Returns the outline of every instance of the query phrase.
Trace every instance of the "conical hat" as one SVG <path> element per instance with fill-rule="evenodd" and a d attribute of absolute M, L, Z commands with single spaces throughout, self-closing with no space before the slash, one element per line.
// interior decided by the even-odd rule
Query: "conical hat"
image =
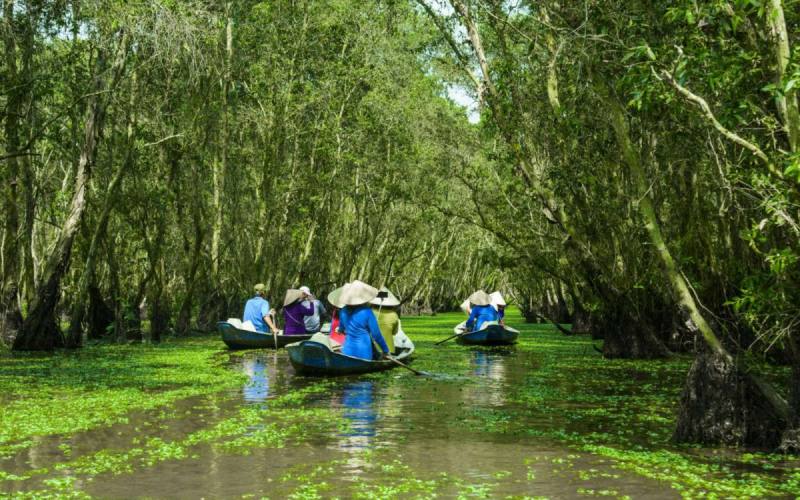
<path fill-rule="evenodd" d="M 369 302 L 376 297 L 378 293 L 377 289 L 365 283 L 358 280 L 355 280 L 344 289 L 341 295 L 340 302 L 345 305 L 350 306 L 365 304 Z"/>
<path fill-rule="evenodd" d="M 301 299 L 304 294 L 302 290 L 296 289 L 288 289 L 285 296 L 283 306 L 287 306 Z"/>
<path fill-rule="evenodd" d="M 479 306 L 485 306 L 491 304 L 491 298 L 486 292 L 482 290 L 478 290 L 472 294 L 469 298 L 469 302 L 474 305 Z"/>
<path fill-rule="evenodd" d="M 330 304 L 340 309 L 344 307 L 344 305 L 341 301 L 341 297 L 343 290 L 350 284 L 346 282 L 346 284 L 332 291 L 328 294 L 327 298 Z"/>
<path fill-rule="evenodd" d="M 491 305 L 498 306 L 505 306 L 507 305 L 502 295 L 499 291 L 495 291 L 490 294 L 491 304 Z"/>
<path fill-rule="evenodd" d="M 384 307 L 395 307 L 400 305 L 400 300 L 390 291 L 385 286 L 380 289 L 377 297 L 370 302 L 371 304 Z"/>
<path fill-rule="evenodd" d="M 469 299 L 465 299 L 459 306 L 460 308 L 463 312 L 468 314 L 469 312 L 470 307 L 470 303 Z"/>

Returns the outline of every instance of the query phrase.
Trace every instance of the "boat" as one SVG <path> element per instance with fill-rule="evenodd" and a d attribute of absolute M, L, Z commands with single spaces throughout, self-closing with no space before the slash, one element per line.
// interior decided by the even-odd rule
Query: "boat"
<path fill-rule="evenodd" d="M 221 321 L 217 323 L 217 329 L 222 335 L 222 339 L 230 349 L 282 348 L 289 344 L 310 339 L 313 334 L 295 335 L 290 335 L 266 333 L 237 328 L 234 324 L 226 321 Z"/>
<path fill-rule="evenodd" d="M 386 370 L 394 368 L 400 365 L 389 360 L 369 360 L 348 356 L 332 350 L 325 344 L 311 340 L 306 340 L 287 345 L 286 348 L 289 354 L 290 362 L 298 374 L 318 376 L 331 376 L 361 374 Z M 395 335 L 396 354 L 395 359 L 402 362 L 409 362 L 415 348 L 413 344 L 407 337 L 401 342 Z"/>
<path fill-rule="evenodd" d="M 519 334 L 518 330 L 495 323 L 484 326 L 479 330 L 467 333 L 463 333 L 462 324 L 455 327 L 454 332 L 459 335 L 456 338 L 457 342 L 463 345 L 483 345 L 487 346 L 508 345 L 516 343 Z"/>

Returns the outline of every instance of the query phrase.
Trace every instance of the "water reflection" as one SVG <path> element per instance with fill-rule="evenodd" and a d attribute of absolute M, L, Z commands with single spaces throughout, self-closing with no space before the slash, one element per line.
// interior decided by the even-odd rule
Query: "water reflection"
<path fill-rule="evenodd" d="M 506 380 L 506 369 L 504 356 L 509 353 L 500 351 L 472 350 L 471 353 L 470 365 L 472 374 L 478 376 L 483 377 L 491 381 L 491 389 L 483 386 L 473 389 L 468 389 L 466 395 L 473 404 L 496 406 L 503 405 L 506 401 L 503 386 Z"/>
<path fill-rule="evenodd" d="M 255 355 L 243 358 L 242 363 L 243 372 L 247 375 L 249 379 L 243 388 L 243 397 L 246 402 L 263 402 L 269 394 L 269 379 L 266 360 L 264 355 Z"/>
<path fill-rule="evenodd" d="M 338 447 L 345 450 L 352 449 L 360 450 L 368 447 L 376 434 L 377 412 L 374 397 L 374 383 L 370 381 L 362 381 L 347 384 L 343 390 L 341 403 L 344 410 L 344 417 L 350 421 L 350 428 L 340 436 L 343 438 Z"/>

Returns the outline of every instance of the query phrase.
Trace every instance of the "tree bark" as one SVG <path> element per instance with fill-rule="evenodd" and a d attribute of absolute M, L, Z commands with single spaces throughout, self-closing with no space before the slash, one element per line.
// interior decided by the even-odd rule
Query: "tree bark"
<path fill-rule="evenodd" d="M 2 282 L 0 282 L 0 342 L 11 344 L 18 335 L 22 322 L 18 299 L 19 265 L 19 247 L 18 242 L 19 230 L 18 196 L 19 174 L 19 158 L 17 154 L 20 146 L 19 133 L 19 126 L 23 97 L 21 93 L 24 86 L 18 81 L 16 37 L 14 31 L 14 0 L 4 0 L 3 7 L 4 22 L 6 26 L 4 33 L 5 62 L 9 92 L 6 105 L 5 128 L 5 142 L 8 155 L 5 159 L 6 167 L 2 169 L 3 174 L 2 179 L 3 202 L 5 217 L 2 244 Z"/>
<path fill-rule="evenodd" d="M 105 93 L 115 88 L 123 73 L 128 50 L 128 35 L 124 31 L 120 36 L 115 60 L 111 70 L 110 82 L 103 81 L 103 52 L 99 56 L 95 75 L 94 92 L 89 99 L 88 110 L 84 133 L 84 141 L 76 175 L 73 195 L 68 216 L 62 227 L 59 237 L 47 260 L 42 279 L 21 330 L 12 344 L 13 350 L 51 350 L 64 345 L 64 338 L 55 316 L 55 309 L 60 298 L 60 286 L 62 278 L 69 268 L 73 242 L 81 223 L 86 203 L 86 190 L 102 133 L 104 116 L 109 100 Z"/>

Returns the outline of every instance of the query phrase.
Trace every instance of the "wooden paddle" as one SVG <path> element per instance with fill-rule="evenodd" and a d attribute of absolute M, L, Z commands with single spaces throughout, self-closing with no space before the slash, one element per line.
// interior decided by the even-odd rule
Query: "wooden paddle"
<path fill-rule="evenodd" d="M 471 333 L 471 330 L 465 330 L 461 332 L 453 335 L 445 339 L 435 343 L 434 345 L 438 345 L 442 344 L 447 341 L 457 337 L 462 336 L 468 333 Z"/>
<path fill-rule="evenodd" d="M 412 372 L 416 375 L 421 376 L 431 376 L 429 373 L 423 372 L 415 369 L 403 363 L 397 359 L 391 356 L 386 356 L 385 358 L 406 369 Z"/>

